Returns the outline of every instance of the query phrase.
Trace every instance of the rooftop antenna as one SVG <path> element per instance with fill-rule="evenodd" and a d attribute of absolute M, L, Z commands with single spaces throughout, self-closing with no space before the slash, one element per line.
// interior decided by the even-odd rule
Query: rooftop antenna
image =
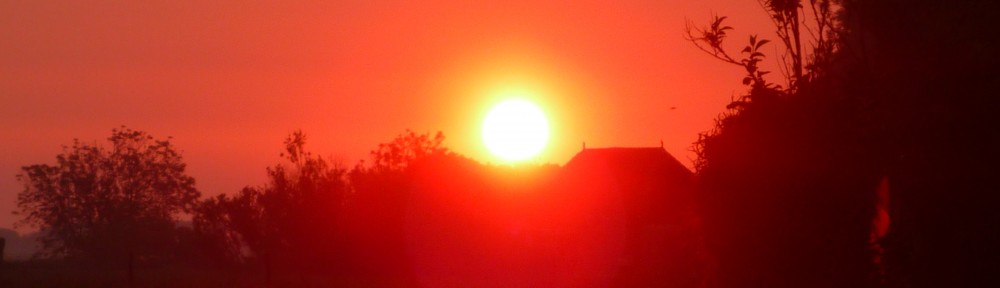
<path fill-rule="evenodd" d="M 586 150 L 586 144 L 584 140 L 582 143 L 581 150 L 582 152 L 582 150 Z"/>

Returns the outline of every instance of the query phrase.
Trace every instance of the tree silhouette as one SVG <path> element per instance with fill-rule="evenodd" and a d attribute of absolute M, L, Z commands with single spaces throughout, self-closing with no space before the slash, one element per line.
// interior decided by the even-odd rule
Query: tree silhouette
<path fill-rule="evenodd" d="M 996 37 L 984 37 L 984 27 L 992 27 L 996 4 L 990 1 L 910 1 L 878 0 L 830 2 L 842 7 L 826 25 L 832 28 L 831 46 L 817 45 L 799 80 L 792 82 L 794 90 L 772 103 L 764 103 L 753 93 L 718 121 L 716 130 L 703 136 L 695 147 L 699 154 L 699 174 L 707 238 L 717 255 L 720 286 L 864 286 L 880 284 L 893 287 L 993 287 L 1000 283 L 999 221 L 994 212 L 1000 203 L 994 168 L 1000 157 L 996 151 L 998 135 L 994 110 L 998 104 L 992 88 L 997 81 L 998 58 L 985 56 L 1000 48 Z M 887 234 L 878 240 L 881 270 L 871 271 L 860 248 L 878 182 L 887 193 Z M 791 17 L 775 7 L 798 7 L 802 1 L 769 1 L 763 3 L 777 21 Z M 703 45 L 715 37 L 691 37 Z M 809 253 L 810 246 L 830 253 Z M 811 7 L 823 7 L 821 1 L 809 1 Z M 862 275 L 871 275 L 868 283 L 863 282 Z"/>
<path fill-rule="evenodd" d="M 381 143 L 376 150 L 371 151 L 370 155 L 372 162 L 371 167 L 364 167 L 364 162 L 362 161 L 354 172 L 359 173 L 372 172 L 401 171 L 408 167 L 409 164 L 421 158 L 435 154 L 444 153 L 449 151 L 441 145 L 445 138 L 442 132 L 437 132 L 432 138 L 429 133 L 418 134 L 408 129 L 388 143 Z"/>
<path fill-rule="evenodd" d="M 232 197 L 221 195 L 202 202 L 194 218 L 195 229 L 204 235 L 214 245 L 228 252 L 223 257 L 239 257 L 240 249 L 245 246 L 264 262 L 267 281 L 271 282 L 274 263 L 292 267 L 300 271 L 310 268 L 319 269 L 328 268 L 336 264 L 343 245 L 339 243 L 339 219 L 348 187 L 345 177 L 346 170 L 305 150 L 306 135 L 299 130 L 289 135 L 284 142 L 286 151 L 281 154 L 291 165 L 280 164 L 267 168 L 268 184 L 261 186 L 248 186 Z"/>
<path fill-rule="evenodd" d="M 364 275 L 365 280 L 376 286 L 406 286 L 413 285 L 406 256 L 403 229 L 404 213 L 411 197 L 412 184 L 411 177 L 407 174 L 412 164 L 426 158 L 437 155 L 447 155 L 452 153 L 442 144 L 446 137 L 440 132 L 418 134 L 408 129 L 388 142 L 379 144 L 377 148 L 371 151 L 369 161 L 361 161 L 348 173 L 352 190 L 347 225 L 354 249 L 353 256 L 359 266 L 359 275 Z"/>
<path fill-rule="evenodd" d="M 202 256 L 221 264 L 239 263 L 245 260 L 242 252 L 244 245 L 242 236 L 237 230 L 233 221 L 239 217 L 232 214 L 236 208 L 234 199 L 225 194 L 222 194 L 200 201 L 193 210 L 192 217 L 193 229 L 195 233 L 196 248 Z"/>
<path fill-rule="evenodd" d="M 362 161 L 349 171 L 305 150 L 306 136 L 299 130 L 285 138 L 285 152 L 280 155 L 288 162 L 267 168 L 268 184 L 261 186 L 247 186 L 235 195 L 221 195 L 201 201 L 194 211 L 193 223 L 203 248 L 225 263 L 259 261 L 264 264 L 266 282 L 271 283 L 277 268 L 286 267 L 297 273 L 322 273 L 352 279 L 354 284 L 361 283 L 388 285 L 406 285 L 406 271 L 400 223 L 402 207 L 405 203 L 408 187 L 405 171 L 410 164 L 427 156 L 448 153 L 442 145 L 445 136 L 438 132 L 434 137 L 407 131 L 390 142 L 381 144 L 371 154 L 371 166 Z M 242 249 L 248 249 L 253 257 L 246 258 Z"/>
<path fill-rule="evenodd" d="M 843 53 L 831 1 L 808 1 L 809 7 L 802 7 L 802 1 L 773 1 L 760 2 L 773 21 L 786 54 L 781 68 L 787 79 L 786 86 L 769 85 L 757 65 L 765 56 L 759 50 L 766 42 L 751 36 L 749 45 L 741 51 L 747 57 L 738 61 L 725 53 L 722 44 L 729 27 L 722 24 L 724 17 L 716 17 L 706 29 L 689 29 L 688 38 L 704 51 L 726 62 L 744 67 L 748 74 L 742 82 L 749 87 L 748 93 L 728 106 L 730 110 L 719 119 L 714 130 L 702 135 L 694 148 L 699 157 L 696 163 L 699 191 L 696 195 L 708 252 L 711 256 L 709 287 L 866 287 L 876 284 L 869 228 L 875 212 L 875 191 L 879 177 L 876 150 L 878 134 L 867 128 L 871 113 L 863 99 L 844 90 L 841 78 L 832 76 L 835 61 Z"/>
<path fill-rule="evenodd" d="M 136 257 L 148 257 L 162 251 L 163 245 L 170 244 L 177 214 L 189 211 L 200 194 L 194 187 L 195 180 L 186 174 L 182 158 L 168 140 L 157 140 L 146 133 L 122 127 L 114 130 L 109 138 L 110 148 L 84 144 L 77 140 L 58 155 L 56 165 L 38 164 L 23 167 L 18 177 L 25 187 L 18 195 L 18 214 L 25 216 L 21 223 L 40 228 L 44 232 L 40 237 L 43 255 L 82 258 L 113 261 L 127 257 L 131 279 L 131 268 Z"/>

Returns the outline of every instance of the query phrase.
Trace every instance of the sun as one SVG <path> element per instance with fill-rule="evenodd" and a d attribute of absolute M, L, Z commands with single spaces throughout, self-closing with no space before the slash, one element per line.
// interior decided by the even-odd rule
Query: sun
<path fill-rule="evenodd" d="M 539 154 L 545 146 L 549 137 L 549 125 L 544 113 L 540 108 L 531 102 L 521 99 L 510 99 L 497 104 L 488 112 L 483 123 L 482 132 L 482 138 L 489 151 L 498 157 L 510 162 L 523 161 Z"/>

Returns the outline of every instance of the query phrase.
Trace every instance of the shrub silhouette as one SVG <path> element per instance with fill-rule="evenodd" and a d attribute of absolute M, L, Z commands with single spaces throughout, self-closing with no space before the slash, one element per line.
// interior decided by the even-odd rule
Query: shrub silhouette
<path fill-rule="evenodd" d="M 701 136 L 695 147 L 697 154 L 698 192 L 696 197 L 705 235 L 705 245 L 712 258 L 708 278 L 709 287 L 864 287 L 876 284 L 870 236 L 870 226 L 875 210 L 875 192 L 879 173 L 871 147 L 876 144 L 865 118 L 869 114 L 860 98 L 851 96 L 838 86 L 843 84 L 829 74 L 840 52 L 833 12 L 828 1 L 810 1 L 808 9 L 816 13 L 811 22 L 804 19 L 801 1 L 765 1 L 763 5 L 776 26 L 780 41 L 790 60 L 782 70 L 787 75 L 786 86 L 769 84 L 757 66 L 765 55 L 758 50 L 767 42 L 751 36 L 749 45 L 741 52 L 747 57 L 738 61 L 726 54 L 721 46 L 724 33 L 732 28 L 722 25 L 724 17 L 716 17 L 707 29 L 689 29 L 688 39 L 716 58 L 743 67 L 748 74 L 743 81 L 750 91 L 727 107 L 731 109 L 719 119 L 714 130 Z M 805 52 L 802 30 L 815 31 L 809 53 Z"/>
<path fill-rule="evenodd" d="M 839 1 L 842 8 L 832 20 L 832 46 L 817 45 L 816 49 L 833 53 L 815 53 L 800 79 L 793 75 L 788 88 L 775 88 L 777 102 L 757 101 L 768 92 L 752 86 L 749 94 L 732 105 L 732 110 L 719 120 L 716 130 L 703 136 L 697 145 L 702 202 L 708 245 L 718 258 L 716 273 L 719 286 L 795 286 L 992 287 L 998 284 L 998 218 L 992 213 L 1000 203 L 992 168 L 997 162 L 995 121 L 989 108 L 998 106 L 989 84 L 998 82 L 996 57 L 982 57 L 998 48 L 996 38 L 981 36 L 980 31 L 992 23 L 989 13 L 996 5 L 985 1 L 881 1 Z M 887 234 L 877 241 L 881 251 L 881 272 L 862 261 L 874 252 L 862 248 L 874 199 L 872 195 L 879 179 L 886 179 L 890 221 Z M 790 14 L 775 12 L 775 7 L 795 7 L 803 1 L 767 1 L 765 6 L 779 23 Z M 703 45 L 715 37 L 691 37 Z"/>

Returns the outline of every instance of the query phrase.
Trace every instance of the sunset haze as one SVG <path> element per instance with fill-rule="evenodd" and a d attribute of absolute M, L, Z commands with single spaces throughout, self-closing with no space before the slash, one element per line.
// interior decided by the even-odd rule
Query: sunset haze
<path fill-rule="evenodd" d="M 689 149 L 699 133 L 708 130 L 733 95 L 743 93 L 739 69 L 711 59 L 682 37 L 687 20 L 702 26 L 715 14 L 728 15 L 736 48 L 750 34 L 773 35 L 769 20 L 754 1 L 633 1 L 629 2 L 445 1 L 330 1 L 266 3 L 179 1 L 106 2 L 0 1 L 0 170 L 0 228 L 14 225 L 17 193 L 23 189 L 15 179 L 22 165 L 53 163 L 62 146 L 72 144 L 73 139 L 103 145 L 111 129 L 124 126 L 173 139 L 203 194 L 234 193 L 244 186 L 262 184 L 267 166 L 279 162 L 283 136 L 299 128 L 308 134 L 307 148 L 350 166 L 368 157 L 368 152 L 406 129 L 421 132 L 443 131 L 449 149 L 482 162 L 499 162 L 481 142 L 481 122 L 492 104 L 520 92 L 546 112 L 551 136 L 536 161 L 562 165 L 580 150 L 582 141 L 589 147 L 656 147 L 662 142 L 665 149 L 690 168 L 694 156 Z"/>

